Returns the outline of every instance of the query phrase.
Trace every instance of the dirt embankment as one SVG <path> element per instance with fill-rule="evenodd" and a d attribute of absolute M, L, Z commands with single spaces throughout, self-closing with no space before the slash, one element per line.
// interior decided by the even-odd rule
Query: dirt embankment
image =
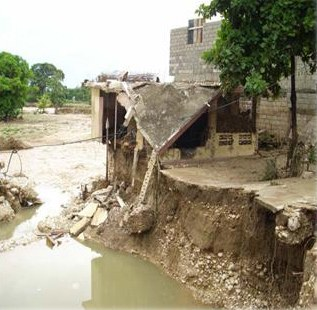
<path fill-rule="evenodd" d="M 210 188 L 186 184 L 161 175 L 159 184 L 152 184 L 152 190 L 145 210 L 151 210 L 154 214 L 154 219 L 147 215 L 146 223 L 138 223 L 144 214 L 140 213 L 139 218 L 130 207 L 123 208 L 117 207 L 110 209 L 107 221 L 95 230 L 90 229 L 85 233 L 100 240 L 108 247 L 138 254 L 162 266 L 164 270 L 190 288 L 197 299 L 217 307 L 286 307 L 300 304 L 305 306 L 312 301 L 314 277 L 312 273 L 313 263 L 304 265 L 304 260 L 314 260 L 307 253 L 309 243 L 307 235 L 295 242 L 285 242 L 276 233 L 277 222 L 281 225 L 281 218 L 277 221 L 276 214 L 256 204 L 254 192 L 246 192 L 240 189 Z M 135 196 L 129 187 L 125 188 L 121 186 L 117 193 L 130 205 L 134 202 Z M 309 212 L 303 215 L 311 223 L 313 214 Z M 131 231 L 131 226 L 140 228 L 140 233 Z M 311 238 L 313 228 L 311 224 L 308 234 Z M 303 281 L 307 287 L 302 289 Z"/>

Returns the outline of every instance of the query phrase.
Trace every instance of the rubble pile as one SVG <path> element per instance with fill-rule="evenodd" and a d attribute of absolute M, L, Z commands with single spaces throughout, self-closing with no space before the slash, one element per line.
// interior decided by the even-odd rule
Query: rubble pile
<path fill-rule="evenodd" d="M 15 216 L 22 208 L 36 206 L 40 205 L 42 203 L 39 199 L 35 191 L 28 185 L 24 187 L 15 184 L 5 179 L 0 179 L 0 222 L 8 222 L 12 220 Z"/>

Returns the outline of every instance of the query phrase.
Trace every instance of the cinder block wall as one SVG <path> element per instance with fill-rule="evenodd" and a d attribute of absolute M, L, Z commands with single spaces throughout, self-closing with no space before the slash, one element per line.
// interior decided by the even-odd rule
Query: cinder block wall
<path fill-rule="evenodd" d="M 257 130 L 266 130 L 274 135 L 281 141 L 285 140 L 289 133 L 290 121 L 290 112 L 286 97 L 282 97 L 276 100 L 274 100 L 265 98 L 261 98 L 257 108 Z"/>
<path fill-rule="evenodd" d="M 184 27 L 171 30 L 170 37 L 170 64 L 169 71 L 170 75 L 175 77 L 175 82 L 186 81 L 194 82 L 192 81 L 204 82 L 206 81 L 219 82 L 219 72 L 210 65 L 208 65 L 200 58 L 203 52 L 211 48 L 212 45 L 216 38 L 217 32 L 220 27 L 221 21 L 216 22 L 206 23 L 203 29 L 203 38 L 202 43 L 187 44 L 188 27 Z"/>
<path fill-rule="evenodd" d="M 219 82 L 219 73 L 212 65 L 208 65 L 200 58 L 203 52 L 210 49 L 215 40 L 222 21 L 205 23 L 203 30 L 203 38 L 202 43 L 187 44 L 188 27 L 184 27 L 171 30 L 170 37 L 170 63 L 169 72 L 171 76 L 174 76 L 176 82 L 186 81 L 189 82 L 204 82 L 208 81 L 215 82 Z M 298 114 L 297 115 L 299 136 L 302 140 L 315 142 L 317 141 L 316 132 L 316 116 L 317 100 L 316 96 L 317 86 L 317 74 L 311 75 L 303 63 L 298 61 L 297 66 L 296 81 Z M 285 79 L 281 83 L 282 88 L 286 91 L 286 95 L 274 101 L 270 99 L 262 98 L 257 110 L 257 125 L 258 129 L 265 129 L 274 134 L 282 141 L 288 137 L 290 125 L 290 83 L 289 79 Z"/>

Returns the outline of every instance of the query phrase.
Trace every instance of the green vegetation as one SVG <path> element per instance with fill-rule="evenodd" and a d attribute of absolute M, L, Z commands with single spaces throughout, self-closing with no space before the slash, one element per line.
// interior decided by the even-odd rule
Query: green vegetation
<path fill-rule="evenodd" d="M 78 87 L 74 88 L 67 88 L 66 93 L 66 98 L 67 102 L 74 103 L 90 103 L 90 92 L 88 88 L 84 87 Z"/>
<path fill-rule="evenodd" d="M 45 113 L 45 109 L 51 106 L 52 103 L 48 94 L 44 94 L 39 100 L 37 104 L 37 106 L 39 113 Z"/>
<path fill-rule="evenodd" d="M 66 87 L 61 83 L 64 79 L 64 74 L 62 70 L 56 68 L 53 64 L 45 63 L 36 63 L 31 68 L 33 75 L 30 81 L 31 90 L 29 94 L 30 95 L 29 99 L 36 99 L 36 101 L 44 95 L 48 95 L 54 107 L 62 106 L 65 100 L 66 96 Z"/>
<path fill-rule="evenodd" d="M 292 135 L 287 164 L 290 168 L 290 175 L 295 176 L 298 170 L 296 168 L 295 149 L 298 142 L 296 107 L 296 89 L 295 76 L 296 66 L 295 59 L 300 58 L 309 68 L 311 72 L 316 71 L 315 12 L 315 2 L 311 0 L 268 0 L 264 1 L 250 0 L 212 0 L 209 5 L 202 4 L 197 11 L 202 17 L 209 18 L 219 13 L 224 17 L 216 42 L 212 48 L 204 53 L 203 57 L 206 62 L 215 64 L 221 70 L 220 77 L 223 89 L 228 92 L 240 85 L 244 86 L 245 93 L 253 97 L 264 95 L 278 95 L 280 88 L 279 81 L 284 77 L 291 77 Z"/>
<path fill-rule="evenodd" d="M 20 57 L 6 52 L 1 52 L 0 55 L 0 121 L 1 120 L 7 121 L 18 116 L 22 109 L 24 105 L 27 94 L 28 86 L 28 81 L 30 76 L 30 72 L 28 63 Z"/>

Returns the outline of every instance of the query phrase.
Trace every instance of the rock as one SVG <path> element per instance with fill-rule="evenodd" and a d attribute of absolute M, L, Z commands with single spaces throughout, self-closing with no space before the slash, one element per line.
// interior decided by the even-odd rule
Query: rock
<path fill-rule="evenodd" d="M 144 205 L 134 208 L 131 213 L 126 213 L 124 217 L 123 222 L 124 227 L 128 232 L 130 234 L 138 233 L 142 233 L 147 231 L 151 229 L 154 224 L 155 218 L 154 212 L 150 207 L 144 206 L 142 206 Z"/>
<path fill-rule="evenodd" d="M 233 271 L 237 270 L 237 269 L 234 263 L 231 262 L 228 267 L 228 270 Z"/>
<path fill-rule="evenodd" d="M 47 233 L 51 232 L 52 228 L 52 226 L 47 222 L 49 221 L 40 221 L 37 226 L 37 229 L 42 233 Z"/>
<path fill-rule="evenodd" d="M 10 221 L 15 217 L 15 213 L 13 209 L 11 208 L 10 204 L 7 200 L 3 200 L 0 204 L 0 222 L 3 221 L 9 222 Z"/>
<path fill-rule="evenodd" d="M 172 215 L 168 215 L 166 218 L 167 223 L 168 222 L 171 222 L 172 221 L 174 217 Z"/>
<path fill-rule="evenodd" d="M 91 224 L 91 226 L 98 226 L 105 222 L 108 216 L 108 211 L 103 208 L 101 208 L 99 207 L 96 211 L 93 217 Z"/>
<path fill-rule="evenodd" d="M 98 204 L 98 203 L 91 202 L 89 203 L 88 203 L 84 209 L 80 212 L 79 213 L 78 215 L 81 217 L 89 217 L 89 218 L 93 217 L 93 216 L 97 209 L 99 205 Z"/>
<path fill-rule="evenodd" d="M 80 221 L 73 225 L 70 229 L 70 234 L 74 236 L 77 236 L 84 231 L 89 224 L 90 222 L 90 218 L 86 217 L 83 217 Z"/>
<path fill-rule="evenodd" d="M 300 226 L 300 221 L 298 216 L 293 216 L 288 219 L 287 226 L 290 231 L 296 231 Z"/>
<path fill-rule="evenodd" d="M 11 202 L 11 208 L 15 211 L 13 212 L 18 213 L 20 210 L 22 206 L 21 205 L 19 201 L 19 200 L 16 199 Z"/>
<path fill-rule="evenodd" d="M 220 252 L 217 254 L 219 258 L 223 257 L 223 252 Z"/>
<path fill-rule="evenodd" d="M 116 195 L 116 199 L 121 208 L 125 208 L 126 206 L 126 205 L 122 198 L 118 195 Z"/>
<path fill-rule="evenodd" d="M 80 233 L 77 237 L 77 239 L 81 241 L 85 241 L 85 238 L 84 233 Z"/>
<path fill-rule="evenodd" d="M 105 203 L 111 193 L 113 189 L 113 186 L 109 185 L 108 187 L 104 189 L 98 190 L 92 193 L 91 197 L 98 201 L 99 202 L 103 204 L 104 203 Z"/>
<path fill-rule="evenodd" d="M 18 195 L 19 193 L 19 189 L 15 187 L 14 187 L 10 189 L 11 193 L 14 195 Z"/>

